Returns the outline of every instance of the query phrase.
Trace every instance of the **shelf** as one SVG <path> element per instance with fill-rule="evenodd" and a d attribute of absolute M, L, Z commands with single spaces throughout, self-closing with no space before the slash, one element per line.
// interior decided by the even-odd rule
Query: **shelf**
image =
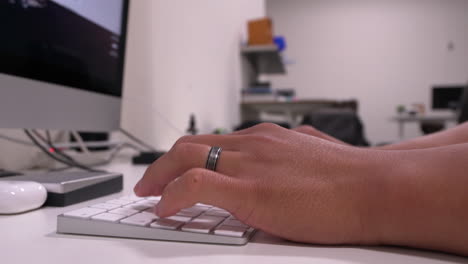
<path fill-rule="evenodd" d="M 281 56 L 276 45 L 259 45 L 257 46 L 245 46 L 240 49 L 242 53 L 249 61 L 255 69 L 257 74 L 286 74 L 286 70 Z"/>

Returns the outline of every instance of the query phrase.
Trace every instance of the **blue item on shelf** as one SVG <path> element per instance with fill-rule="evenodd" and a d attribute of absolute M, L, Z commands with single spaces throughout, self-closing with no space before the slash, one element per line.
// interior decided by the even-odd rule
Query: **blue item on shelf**
<path fill-rule="evenodd" d="M 286 50 L 287 47 L 286 40 L 283 36 L 277 36 L 275 37 L 274 38 L 274 42 L 278 48 L 278 49 L 281 53 L 282 51 Z"/>

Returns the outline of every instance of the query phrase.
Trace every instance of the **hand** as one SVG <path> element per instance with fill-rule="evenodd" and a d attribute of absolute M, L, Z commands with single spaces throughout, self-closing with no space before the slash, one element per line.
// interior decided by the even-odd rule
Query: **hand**
<path fill-rule="evenodd" d="M 190 136 L 180 139 L 168 153 L 150 166 L 135 188 L 135 193 L 140 196 L 163 196 L 155 211 L 161 217 L 168 217 L 199 202 L 223 208 L 248 225 L 289 240 L 304 242 L 327 244 L 376 244 L 378 231 L 374 225 L 373 205 L 379 192 L 379 185 L 375 183 L 377 177 L 365 173 L 378 155 L 373 155 L 366 151 L 341 145 L 269 124 L 264 124 L 229 135 Z M 216 172 L 204 169 L 207 156 L 211 146 L 219 146 L 223 148 L 218 164 Z"/>
<path fill-rule="evenodd" d="M 351 146 L 350 145 L 342 141 L 327 134 L 322 132 L 311 126 L 305 125 L 292 129 L 294 130 L 293 131 L 316 137 L 335 143 L 345 145 Z"/>

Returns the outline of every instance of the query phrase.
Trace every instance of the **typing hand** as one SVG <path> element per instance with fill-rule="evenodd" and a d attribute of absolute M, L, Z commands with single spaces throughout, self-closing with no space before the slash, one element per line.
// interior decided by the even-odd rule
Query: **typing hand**
<path fill-rule="evenodd" d="M 264 124 L 229 135 L 213 135 L 185 137 L 179 140 L 167 154 L 151 165 L 135 188 L 135 193 L 140 196 L 162 196 L 161 201 L 155 209 L 158 216 L 167 217 L 176 214 L 182 209 L 190 207 L 199 202 L 216 206 L 225 209 L 246 224 L 283 238 L 301 242 L 328 244 L 338 244 L 349 243 L 370 244 L 375 243 L 377 233 L 371 208 L 379 192 L 374 176 L 363 173 L 372 163 L 377 157 L 366 151 L 341 145 L 269 124 Z M 208 154 L 212 146 L 223 147 L 215 172 L 205 169 Z"/>

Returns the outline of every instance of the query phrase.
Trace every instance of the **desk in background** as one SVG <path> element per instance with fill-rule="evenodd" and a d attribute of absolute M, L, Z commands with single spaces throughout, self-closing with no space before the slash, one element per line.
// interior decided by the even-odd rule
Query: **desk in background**
<path fill-rule="evenodd" d="M 133 166 L 130 162 L 130 156 L 126 157 L 121 156 L 114 164 L 102 168 L 110 171 L 123 172 L 125 176 L 124 189 L 122 193 L 101 198 L 64 208 L 54 208 L 48 207 L 20 215 L 6 216 L 0 216 L 0 262 L 12 264 L 84 264 L 105 263 L 113 264 L 180 263 L 203 264 L 213 263 L 234 264 L 310 263 L 325 264 L 361 263 L 366 264 L 381 263 L 385 264 L 404 263 L 428 264 L 455 263 L 468 263 L 468 259 L 455 256 L 430 252 L 397 248 L 375 247 L 333 247 L 317 246 L 288 242 L 261 232 L 257 232 L 252 241 L 245 246 L 225 246 L 126 239 L 56 234 L 56 216 L 65 212 L 132 193 L 133 186 L 142 175 L 146 168 L 142 166 Z"/>
<path fill-rule="evenodd" d="M 285 121 L 292 127 L 298 126 L 304 116 L 318 110 L 325 108 L 348 108 L 357 111 L 358 105 L 357 101 L 352 100 L 350 101 L 322 100 L 297 100 L 289 102 L 272 101 L 258 102 L 241 102 L 241 116 L 242 122 L 249 121 L 254 121 L 261 120 L 262 114 L 280 115 L 284 117 Z"/>
<path fill-rule="evenodd" d="M 430 122 L 446 124 L 450 122 L 457 122 L 458 118 L 456 114 L 454 113 L 452 114 L 447 114 L 419 115 L 410 115 L 406 114 L 400 115 L 394 117 L 393 116 L 391 120 L 397 122 L 398 124 L 398 133 L 400 140 L 404 140 L 404 125 L 407 123 L 412 123 L 416 122 L 419 123 L 426 122 Z"/>

